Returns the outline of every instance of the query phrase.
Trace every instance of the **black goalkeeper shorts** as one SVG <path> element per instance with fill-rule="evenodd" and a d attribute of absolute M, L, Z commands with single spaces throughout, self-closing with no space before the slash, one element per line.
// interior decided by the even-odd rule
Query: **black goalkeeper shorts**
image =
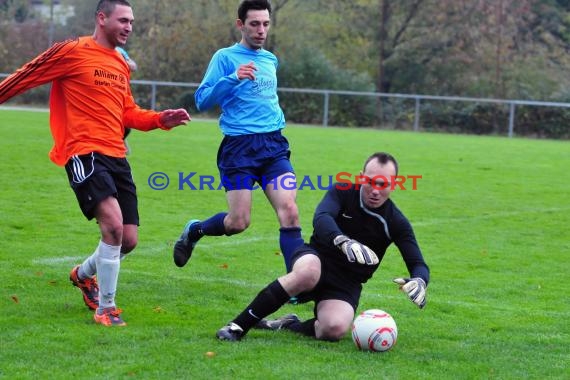
<path fill-rule="evenodd" d="M 292 264 L 301 257 L 308 254 L 316 255 L 321 260 L 321 276 L 318 283 L 313 290 L 297 295 L 298 302 L 303 303 L 311 301 L 315 301 L 315 316 L 316 314 L 316 307 L 320 301 L 332 299 L 345 301 L 351 305 L 356 313 L 362 290 L 362 284 L 342 276 L 342 270 L 338 271 L 327 270 L 325 265 L 322 262 L 327 257 L 322 257 L 315 249 L 308 244 L 305 244 L 295 250 L 292 259 Z"/>

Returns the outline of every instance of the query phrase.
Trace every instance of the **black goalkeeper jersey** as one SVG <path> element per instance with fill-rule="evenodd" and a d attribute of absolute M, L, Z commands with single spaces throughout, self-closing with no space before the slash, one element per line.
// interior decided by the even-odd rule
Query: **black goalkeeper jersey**
<path fill-rule="evenodd" d="M 373 274 L 380 264 L 389 245 L 393 243 L 397 246 L 407 267 L 411 277 L 421 277 L 427 284 L 429 280 L 429 269 L 423 258 L 422 254 L 409 221 L 397 207 L 392 200 L 388 199 L 382 206 L 376 209 L 368 209 L 361 200 L 360 191 L 353 185 L 344 183 L 334 185 L 327 192 L 315 211 L 313 222 L 314 231 L 309 244 L 318 251 L 321 258 L 323 270 L 347 281 L 365 283 Z M 380 262 L 376 265 L 372 266 L 349 262 L 344 254 L 333 243 L 333 239 L 341 234 L 368 246 L 377 254 Z"/>

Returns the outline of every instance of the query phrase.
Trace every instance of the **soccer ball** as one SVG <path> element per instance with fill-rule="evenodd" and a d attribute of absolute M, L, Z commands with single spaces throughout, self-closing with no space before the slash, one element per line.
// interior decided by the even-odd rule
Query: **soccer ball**
<path fill-rule="evenodd" d="M 387 351 L 393 347 L 396 343 L 398 330 L 395 322 L 391 315 L 384 311 L 379 309 L 371 309 L 363 312 L 355 318 L 352 327 L 352 338 L 357 348 L 364 351 L 369 351 L 380 352 Z"/>

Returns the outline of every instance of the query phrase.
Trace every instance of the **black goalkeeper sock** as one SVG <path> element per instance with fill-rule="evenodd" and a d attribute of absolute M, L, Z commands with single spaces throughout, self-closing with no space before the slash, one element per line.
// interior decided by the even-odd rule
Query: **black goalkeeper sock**
<path fill-rule="evenodd" d="M 315 326 L 316 318 L 312 318 L 303 322 L 295 322 L 290 324 L 285 327 L 285 329 L 301 334 L 306 336 L 315 337 L 316 335 L 315 330 Z"/>
<path fill-rule="evenodd" d="M 263 318 L 275 312 L 290 299 L 290 294 L 289 296 L 277 279 L 260 291 L 254 300 L 232 321 L 237 324 L 246 332 L 259 322 Z"/>

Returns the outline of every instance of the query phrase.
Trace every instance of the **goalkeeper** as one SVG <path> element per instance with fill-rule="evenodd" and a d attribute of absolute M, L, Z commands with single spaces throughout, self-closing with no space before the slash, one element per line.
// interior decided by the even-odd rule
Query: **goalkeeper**
<path fill-rule="evenodd" d="M 275 330 L 286 329 L 322 340 L 339 341 L 350 328 L 358 306 L 363 284 L 374 274 L 390 244 L 395 243 L 399 250 L 410 274 L 409 278 L 398 278 L 394 280 L 413 303 L 421 309 L 426 305 L 426 289 L 429 279 L 429 269 L 424 260 L 409 221 L 389 198 L 393 187 L 390 182 L 398 173 L 398 163 L 392 155 L 383 152 L 374 154 L 366 160 L 361 177 L 366 179 L 362 185 L 344 183 L 335 185 L 327 192 L 315 211 L 313 222 L 314 230 L 310 243 L 299 247 L 292 256 L 293 270 L 266 286 L 240 314 L 216 333 L 219 340 L 239 341 L 252 327 Z M 297 296 L 300 302 L 315 301 L 314 318 L 301 322 L 294 313 L 275 320 L 262 319 L 275 312 L 293 296 Z"/>

